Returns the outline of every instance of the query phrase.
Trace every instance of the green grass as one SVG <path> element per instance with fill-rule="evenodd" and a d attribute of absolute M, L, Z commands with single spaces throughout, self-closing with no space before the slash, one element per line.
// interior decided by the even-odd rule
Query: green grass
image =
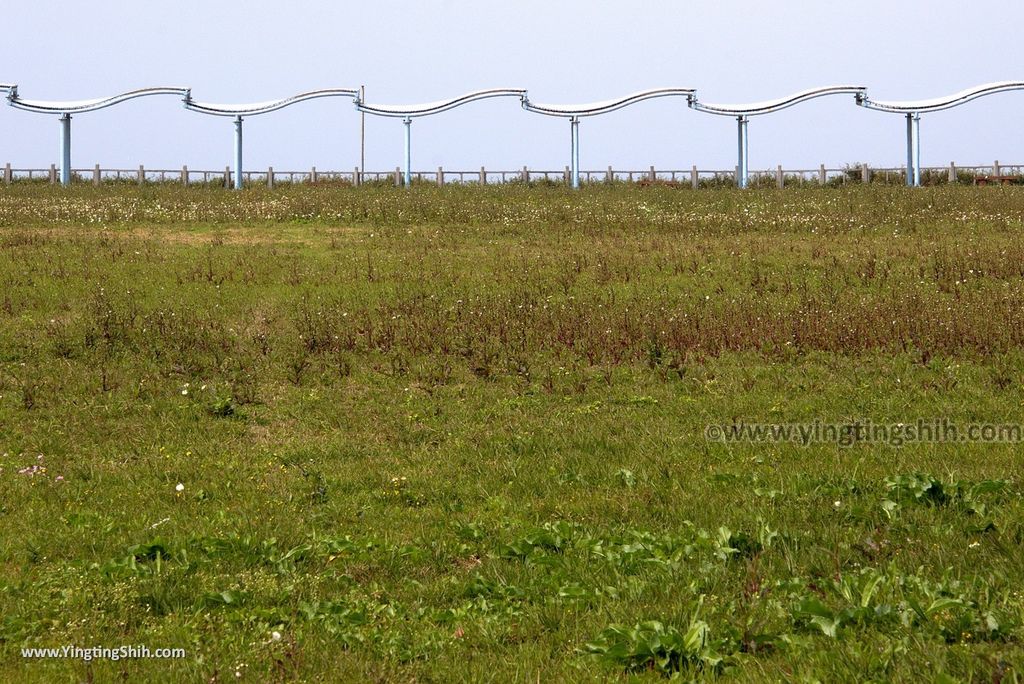
<path fill-rule="evenodd" d="M 1015 188 L 848 188 L 750 191 L 612 187 L 413 188 L 286 187 L 235 194 L 212 188 L 15 187 L 0 189 L 0 681 L 613 680 L 721 676 L 742 680 L 1019 681 L 1024 673 L 1024 514 L 1020 444 L 720 443 L 704 439 L 707 424 L 869 421 L 879 424 L 943 418 L 958 423 L 1021 423 L 1024 388 L 1024 193 Z M 26 660 L 23 646 L 185 647 L 182 660 Z"/>

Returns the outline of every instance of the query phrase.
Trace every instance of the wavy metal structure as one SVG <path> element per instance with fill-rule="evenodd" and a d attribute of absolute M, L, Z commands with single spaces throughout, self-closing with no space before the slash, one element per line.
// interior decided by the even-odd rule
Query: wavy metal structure
<path fill-rule="evenodd" d="M 272 112 L 303 101 L 327 97 L 346 97 L 357 98 L 359 90 L 344 88 L 333 88 L 303 92 L 287 98 L 263 102 L 238 104 L 225 104 L 198 102 L 192 99 L 190 90 L 185 93 L 184 105 L 186 109 L 212 115 L 237 117 L 257 115 Z"/>
<path fill-rule="evenodd" d="M 578 126 L 580 118 L 608 113 L 639 102 L 660 97 L 677 96 L 687 97 L 688 101 L 695 97 L 696 90 L 691 88 L 658 88 L 641 91 L 616 99 L 584 104 L 547 104 L 530 102 L 525 96 L 522 103 L 523 108 L 529 111 L 550 116 L 569 118 L 571 126 L 571 183 L 573 188 L 579 188 L 579 143 Z"/>
<path fill-rule="evenodd" d="M 999 93 L 1024 89 L 1024 81 L 1002 81 L 977 86 L 943 97 L 913 101 L 876 101 L 869 98 L 866 93 L 857 97 L 857 104 L 868 109 L 906 115 L 907 137 L 907 165 L 906 184 L 911 187 L 920 186 L 921 174 L 920 149 L 920 113 L 939 111 L 958 106 L 982 97 Z"/>
<path fill-rule="evenodd" d="M 188 92 L 188 88 L 156 87 L 134 90 L 108 97 L 74 101 L 51 101 L 22 99 L 17 90 L 17 86 L 13 86 L 8 95 L 9 104 L 17 108 L 38 113 L 49 113 L 66 115 L 95 111 L 133 99 L 156 95 L 174 95 L 183 96 Z"/>
<path fill-rule="evenodd" d="M 529 111 L 552 116 L 569 117 L 579 117 L 592 116 L 611 112 L 641 101 L 668 96 L 681 96 L 689 98 L 695 96 L 696 90 L 689 88 L 658 88 L 641 91 L 616 99 L 584 104 L 551 104 L 535 103 L 526 98 L 523 102 L 523 108 Z"/>
<path fill-rule="evenodd" d="M 437 114 L 476 101 L 498 97 L 518 97 L 525 102 L 527 90 L 512 88 L 496 88 L 470 92 L 454 98 L 428 103 L 408 105 L 388 105 L 363 103 L 357 98 L 355 102 L 358 111 L 375 115 L 396 118 L 402 118 L 405 128 L 404 169 L 404 186 L 409 187 L 411 183 L 411 123 L 413 118 Z"/>
<path fill-rule="evenodd" d="M 358 90 L 347 88 L 333 88 L 303 92 L 284 99 L 253 103 L 228 104 L 199 102 L 192 99 L 190 89 L 184 92 L 184 107 L 191 111 L 216 116 L 233 117 L 235 129 L 235 163 L 234 188 L 240 190 L 243 186 L 243 117 L 269 113 L 303 101 L 327 97 L 343 97 L 358 98 Z"/>
<path fill-rule="evenodd" d="M 454 98 L 428 103 L 408 105 L 394 105 L 372 104 L 366 103 L 356 100 L 356 106 L 358 110 L 367 113 L 382 116 L 400 118 L 412 118 L 440 113 L 475 101 L 497 97 L 518 97 L 525 100 L 527 91 L 523 89 L 507 88 L 497 88 L 470 92 Z"/>
<path fill-rule="evenodd" d="M 62 185 L 69 186 L 71 179 L 71 115 L 75 114 L 94 111 L 137 98 L 158 95 L 185 95 L 189 90 L 185 88 L 163 87 L 154 87 L 135 90 L 108 97 L 74 101 L 58 101 L 28 100 L 20 97 L 16 84 L 8 88 L 7 98 L 10 105 L 16 108 L 37 113 L 58 114 L 61 123 L 60 146 L 61 151 L 60 166 L 60 180 Z"/>
<path fill-rule="evenodd" d="M 690 107 L 698 111 L 718 115 L 736 117 L 738 126 L 738 158 L 736 182 L 738 187 L 743 188 L 748 186 L 749 171 L 748 124 L 750 116 L 757 116 L 777 112 L 809 100 L 832 95 L 854 95 L 859 102 L 866 92 L 864 86 L 836 85 L 804 90 L 782 98 L 747 104 L 715 104 L 699 102 L 696 97 L 692 97 L 689 102 Z"/>
<path fill-rule="evenodd" d="M 870 99 L 866 93 L 857 98 L 857 103 L 865 108 L 896 113 L 917 113 L 937 111 L 952 108 L 982 97 L 994 94 L 1018 90 L 1024 90 L 1024 81 L 1002 81 L 977 86 L 943 97 L 913 101 L 878 101 Z"/>
<path fill-rule="evenodd" d="M 709 114 L 736 117 L 738 124 L 738 150 L 737 185 L 746 188 L 748 179 L 748 144 L 747 125 L 750 117 L 773 113 L 815 98 L 834 95 L 853 94 L 858 105 L 866 109 L 905 115 L 907 122 L 907 186 L 920 185 L 920 114 L 956 107 L 982 97 L 1004 92 L 1024 90 L 1024 81 L 1002 81 L 977 86 L 943 97 L 912 101 L 892 101 L 872 100 L 863 86 L 837 85 L 809 89 L 777 99 L 745 104 L 718 104 L 701 102 L 693 88 L 659 88 L 640 91 L 615 99 L 583 104 L 550 104 L 531 102 L 525 89 L 499 88 L 474 91 L 454 98 L 429 103 L 406 105 L 370 104 L 362 101 L 356 89 L 336 88 L 307 91 L 284 99 L 242 104 L 221 104 L 194 101 L 188 88 L 154 87 L 135 90 L 108 97 L 73 101 L 26 100 L 20 96 L 17 84 L 0 83 L 0 90 L 10 106 L 30 112 L 59 115 L 61 126 L 60 180 L 63 185 L 69 185 L 71 172 L 71 114 L 95 111 L 137 98 L 156 95 L 177 95 L 182 97 L 186 109 L 204 114 L 235 118 L 235 188 L 242 188 L 242 123 L 244 117 L 268 113 L 307 100 L 326 97 L 351 97 L 358 111 L 379 116 L 401 118 L 405 125 L 405 184 L 411 183 L 411 122 L 413 118 L 437 114 L 479 100 L 498 97 L 518 97 L 524 110 L 549 116 L 568 118 L 571 124 L 572 187 L 579 187 L 579 147 L 578 126 L 580 118 L 608 113 L 645 100 L 670 96 L 685 96 L 689 108 Z"/>

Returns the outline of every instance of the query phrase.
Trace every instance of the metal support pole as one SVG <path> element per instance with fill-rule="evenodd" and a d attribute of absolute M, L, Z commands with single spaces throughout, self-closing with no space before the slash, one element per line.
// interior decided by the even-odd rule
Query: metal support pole
<path fill-rule="evenodd" d="M 359 168 L 354 179 L 354 185 L 359 187 L 361 179 L 361 174 L 365 167 L 365 112 L 360 111 L 360 163 Z M 365 102 L 365 86 L 360 85 L 360 103 Z"/>
<path fill-rule="evenodd" d="M 916 113 L 907 113 L 907 162 L 906 185 L 909 187 L 918 187 L 920 184 L 920 116 Z"/>
<path fill-rule="evenodd" d="M 65 113 L 60 116 L 61 127 L 60 142 L 60 183 L 64 186 L 69 186 L 71 181 L 71 117 L 69 113 Z"/>
<path fill-rule="evenodd" d="M 579 118 L 575 116 L 570 118 L 571 126 L 571 187 L 575 189 L 579 189 L 579 143 L 578 130 Z"/>
<path fill-rule="evenodd" d="M 403 120 L 405 127 L 405 148 L 404 161 L 405 165 L 404 170 L 404 184 L 407 188 L 411 186 L 411 127 L 412 117 L 405 117 Z"/>
<path fill-rule="evenodd" d="M 920 115 L 915 114 L 914 119 L 914 176 L 915 186 L 921 186 L 921 150 L 920 127 Z"/>
<path fill-rule="evenodd" d="M 235 121 L 235 168 L 234 189 L 239 190 L 243 189 L 243 118 L 240 116 L 236 116 Z"/>
<path fill-rule="evenodd" d="M 737 117 L 738 127 L 738 154 L 737 177 L 737 187 L 742 188 L 746 188 L 748 184 L 748 140 L 747 131 L 748 117 L 744 115 Z"/>

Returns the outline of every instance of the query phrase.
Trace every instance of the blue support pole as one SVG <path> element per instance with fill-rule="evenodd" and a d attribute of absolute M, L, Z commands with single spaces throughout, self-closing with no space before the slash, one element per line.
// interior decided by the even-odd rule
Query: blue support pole
<path fill-rule="evenodd" d="M 914 118 L 914 183 L 915 187 L 919 187 L 921 183 L 921 159 L 920 122 L 920 115 L 915 113 Z"/>
<path fill-rule="evenodd" d="M 907 121 L 907 161 L 906 184 L 909 187 L 920 187 L 921 177 L 920 152 L 920 114 L 912 112 L 906 115 Z"/>
<path fill-rule="evenodd" d="M 234 189 L 239 190 L 243 189 L 243 120 L 242 116 L 236 116 L 235 121 L 235 168 Z"/>
<path fill-rule="evenodd" d="M 748 129 L 747 131 L 748 118 L 745 114 L 737 117 L 738 127 L 738 144 L 737 187 L 741 188 L 746 188 L 748 184 Z"/>
<path fill-rule="evenodd" d="M 574 116 L 570 118 L 571 126 L 571 186 L 574 190 L 579 188 L 579 135 L 578 131 L 579 121 L 579 117 Z"/>
<path fill-rule="evenodd" d="M 69 113 L 65 113 L 60 116 L 61 129 L 60 138 L 60 181 L 63 186 L 69 186 L 71 181 L 71 117 Z"/>
<path fill-rule="evenodd" d="M 405 127 L 405 139 L 404 162 L 404 184 L 407 188 L 411 186 L 411 127 L 412 117 L 405 117 L 403 120 Z"/>

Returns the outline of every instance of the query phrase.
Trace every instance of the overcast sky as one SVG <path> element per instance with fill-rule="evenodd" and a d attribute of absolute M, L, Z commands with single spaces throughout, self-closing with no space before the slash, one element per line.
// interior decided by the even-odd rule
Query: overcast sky
<path fill-rule="evenodd" d="M 649 87 L 694 87 L 707 102 L 741 103 L 773 98 L 810 87 L 834 84 L 865 85 L 874 99 L 913 99 L 940 96 L 989 81 L 1024 79 L 1019 43 L 1024 3 L 1007 1 L 981 5 L 962 0 L 752 1 L 531 0 L 487 1 L 216 0 L 128 1 L 4 0 L 0 82 L 17 82 L 22 98 L 80 100 L 147 86 L 191 86 L 195 100 L 226 103 L 270 100 L 310 89 L 366 85 L 368 102 L 413 103 L 441 99 L 484 87 L 523 87 L 538 102 L 573 103 L 607 99 Z M 174 97 L 152 97 L 73 118 L 73 165 L 222 168 L 232 161 L 232 121 L 186 111 Z M 561 168 L 569 162 L 569 122 L 523 111 L 512 98 L 477 103 L 413 122 L 413 169 Z M 580 123 L 582 168 L 732 168 L 736 162 L 736 121 L 689 110 L 681 97 L 642 103 Z M 901 116 L 858 109 L 851 95 L 816 100 L 750 122 L 750 169 L 868 163 L 897 166 L 905 160 L 905 125 Z M 359 163 L 359 116 L 348 100 L 324 98 L 246 120 L 246 168 L 349 170 Z M 989 97 L 949 111 L 922 116 L 922 164 L 1024 162 L 1024 91 Z M 0 163 L 41 167 L 57 161 L 58 123 L 55 116 L 0 107 Z M 401 120 L 366 116 L 367 170 L 392 169 L 403 161 Z"/>

